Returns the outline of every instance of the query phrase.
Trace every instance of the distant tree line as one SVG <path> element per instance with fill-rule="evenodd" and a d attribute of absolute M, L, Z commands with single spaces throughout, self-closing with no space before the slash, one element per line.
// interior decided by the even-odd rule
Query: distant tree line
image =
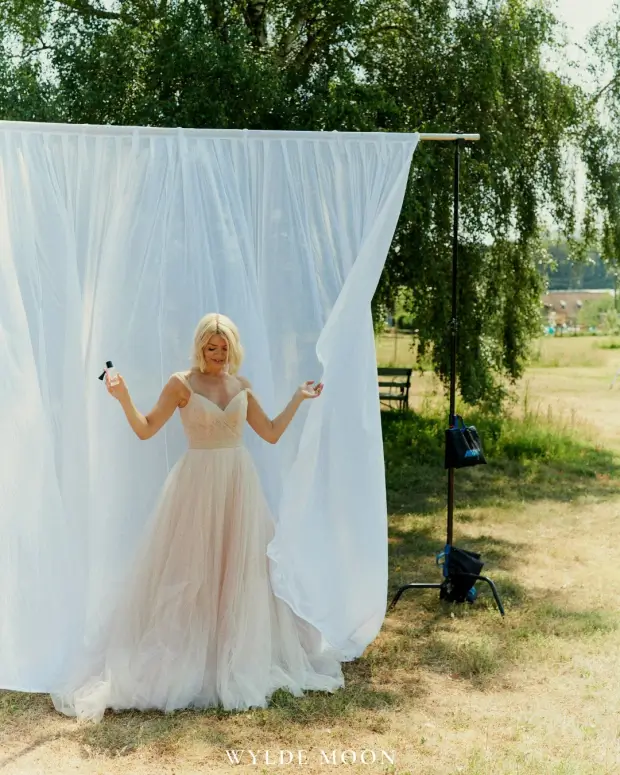
<path fill-rule="evenodd" d="M 614 288 L 614 274 L 604 262 L 599 254 L 594 252 L 590 253 L 585 261 L 575 261 L 570 258 L 568 246 L 564 245 L 552 245 L 547 248 L 553 259 L 553 263 L 540 269 L 546 281 L 549 291 L 578 290 L 601 290 Z"/>

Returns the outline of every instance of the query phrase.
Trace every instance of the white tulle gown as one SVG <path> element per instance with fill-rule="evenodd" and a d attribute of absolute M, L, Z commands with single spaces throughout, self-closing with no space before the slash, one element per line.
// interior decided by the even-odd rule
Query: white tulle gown
<path fill-rule="evenodd" d="M 231 710 L 266 706 L 273 691 L 283 687 L 299 697 L 306 690 L 334 691 L 344 684 L 340 662 L 334 654 L 321 649 L 321 635 L 272 593 L 266 550 L 275 530 L 251 456 L 243 445 L 242 435 L 247 413 L 248 392 L 243 390 L 223 409 L 193 390 L 183 375 L 178 375 L 192 391 L 188 403 L 179 411 L 190 446 L 166 479 L 157 511 L 114 611 L 101 636 L 74 672 L 73 680 L 51 697 L 58 712 L 99 722 L 106 709 L 158 709 L 163 711 L 218 706 Z"/>

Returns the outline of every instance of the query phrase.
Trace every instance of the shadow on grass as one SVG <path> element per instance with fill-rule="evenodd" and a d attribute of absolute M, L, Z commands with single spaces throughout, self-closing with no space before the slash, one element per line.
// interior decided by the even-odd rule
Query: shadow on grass
<path fill-rule="evenodd" d="M 324 692 L 306 692 L 303 697 L 296 697 L 285 690 L 279 690 L 274 693 L 267 708 L 248 711 L 226 711 L 220 708 L 201 710 L 186 710 L 168 714 L 157 712 L 140 713 L 131 711 L 119 713 L 108 712 L 100 724 L 83 726 L 72 734 L 72 739 L 80 743 L 87 752 L 108 757 L 128 755 L 146 747 L 159 755 L 175 755 L 188 737 L 218 748 L 223 752 L 255 745 L 257 737 L 268 735 L 279 736 L 285 728 L 291 733 L 313 727 L 352 719 L 358 711 L 380 711 L 398 705 L 398 694 L 391 692 L 378 690 L 370 685 L 363 661 L 344 664 L 346 687 L 332 694 Z M 243 718 L 243 730 L 227 724 L 240 714 Z M 253 742 L 248 744 L 248 736 Z"/>
<path fill-rule="evenodd" d="M 616 631 L 620 623 L 617 613 L 585 610 L 570 610 L 566 608 L 566 602 L 562 594 L 549 592 L 547 600 L 530 600 L 513 619 L 509 625 L 497 619 L 485 620 L 486 627 L 466 628 L 467 638 L 462 633 L 442 631 L 435 621 L 429 629 L 420 657 L 420 663 L 436 672 L 448 672 L 479 683 L 494 676 L 507 666 L 516 664 L 525 659 L 527 654 L 538 654 L 540 659 L 559 653 L 556 644 L 584 642 Z M 461 608 L 456 618 L 479 620 L 483 611 L 465 609 Z"/>
<path fill-rule="evenodd" d="M 261 735 L 277 737 L 284 732 L 294 735 L 312 727 L 346 723 L 356 727 L 356 717 L 371 712 L 378 732 L 382 724 L 381 711 L 396 707 L 400 701 L 398 693 L 373 686 L 369 663 L 362 659 L 343 665 L 346 686 L 332 694 L 325 692 L 306 692 L 303 697 L 296 697 L 284 690 L 275 691 L 267 708 L 248 711 L 227 711 L 221 708 L 211 708 L 203 710 L 185 710 L 168 713 L 153 711 L 106 712 L 104 719 L 98 724 L 78 723 L 73 719 L 66 719 L 65 729 L 48 734 L 43 731 L 45 723 L 58 716 L 48 695 L 16 692 L 0 692 L 0 719 L 4 733 L 23 741 L 23 747 L 5 756 L 0 756 L 0 771 L 24 758 L 38 748 L 58 739 L 78 744 L 83 758 L 102 757 L 124 757 L 146 749 L 159 756 L 175 756 L 189 739 L 217 748 L 226 756 L 226 751 L 254 746 Z M 243 716 L 242 729 L 235 723 L 235 716 Z M 41 730 L 39 737 L 32 734 L 37 730 Z"/>
<path fill-rule="evenodd" d="M 266 735 L 277 737 L 285 730 L 294 735 L 295 731 L 353 719 L 357 711 L 381 711 L 398 705 L 399 697 L 395 692 L 377 690 L 370 683 L 370 677 L 363 659 L 344 665 L 346 687 L 332 694 L 321 692 L 306 692 L 303 697 L 296 697 L 282 689 L 274 693 L 267 708 L 244 711 L 226 711 L 221 709 L 191 710 L 167 714 L 155 712 L 143 713 L 132 712 L 108 713 L 100 724 L 85 726 L 74 732 L 72 737 L 89 752 L 109 757 L 128 755 L 146 747 L 159 755 L 175 755 L 188 737 L 218 748 L 223 752 L 256 745 L 256 739 Z M 243 717 L 243 729 L 226 724 L 239 714 Z"/>
<path fill-rule="evenodd" d="M 301 727 L 329 722 L 340 722 L 358 711 L 380 711 L 395 707 L 399 702 L 398 695 L 392 691 L 380 690 L 372 685 L 372 672 L 369 664 L 362 659 L 342 665 L 345 676 L 345 688 L 333 694 L 314 692 L 308 693 L 305 698 L 297 698 L 284 691 L 277 692 L 273 697 L 270 704 L 271 719 L 277 730 L 283 720 Z"/>
<path fill-rule="evenodd" d="M 466 509 L 489 506 L 501 507 L 543 500 L 569 502 L 583 496 L 597 500 L 614 497 L 620 494 L 620 460 L 612 451 L 584 443 L 565 429 L 558 429 L 535 417 L 526 418 L 522 421 L 508 418 L 490 418 L 482 416 L 473 418 L 481 436 L 488 465 L 459 470 L 456 475 L 455 494 L 458 509 Z M 431 514 L 446 507 L 447 475 L 443 465 L 445 420 L 437 416 L 426 416 L 413 413 L 386 412 L 382 415 L 387 488 L 390 511 L 394 514 Z"/>
<path fill-rule="evenodd" d="M 437 552 L 442 550 L 445 539 L 438 540 L 436 528 L 427 524 L 418 524 L 396 517 L 391 519 L 389 529 L 390 555 L 395 564 L 407 571 L 412 571 L 416 568 L 424 572 L 428 568 L 420 568 L 420 564 L 430 559 L 432 567 L 436 567 L 434 558 Z M 519 567 L 518 555 L 526 548 L 524 544 L 514 542 L 490 536 L 483 535 L 475 537 L 469 536 L 465 542 L 457 542 L 461 547 L 483 555 L 485 563 L 508 570 Z"/>
<path fill-rule="evenodd" d="M 362 659 L 343 665 L 346 687 L 333 693 L 308 691 L 303 697 L 296 697 L 282 689 L 274 693 L 267 708 L 248 711 L 227 711 L 220 708 L 171 712 L 107 711 L 103 720 L 97 724 L 76 722 L 68 719 L 65 730 L 33 737 L 31 733 L 56 714 L 48 695 L 0 692 L 0 701 L 4 702 L 3 726 L 10 722 L 12 732 L 24 741 L 22 749 L 0 758 L 0 771 L 53 740 L 60 739 L 78 744 L 83 758 L 128 756 L 145 749 L 158 756 L 176 756 L 188 739 L 218 748 L 226 758 L 226 751 L 250 747 L 262 736 L 280 737 L 283 732 L 294 735 L 312 727 L 346 723 L 352 727 L 359 724 L 359 713 L 372 712 L 377 732 L 382 727 L 381 712 L 398 706 L 400 702 L 398 692 L 379 689 L 373 685 L 369 662 Z M 243 716 L 242 729 L 234 723 L 234 716 Z"/>
<path fill-rule="evenodd" d="M 26 724 L 30 726 L 38 724 L 44 717 L 48 715 L 53 707 L 50 697 L 46 694 L 39 694 L 11 691 L 0 691 L 0 726 L 4 732 L 8 725 Z"/>
<path fill-rule="evenodd" d="M 375 654 L 375 661 L 390 668 L 397 663 L 411 674 L 420 668 L 466 681 L 479 688 L 497 687 L 505 670 L 532 659 L 538 664 L 548 658 L 557 659 L 562 653 L 562 644 L 582 643 L 616 631 L 620 625 L 620 617 L 616 611 L 572 610 L 568 608 L 565 594 L 560 590 L 545 590 L 544 595 L 530 596 L 526 586 L 502 577 L 496 583 L 508 611 L 505 619 L 498 615 L 490 595 L 479 598 L 474 606 L 447 604 L 439 600 L 436 592 L 424 592 L 418 597 L 405 599 L 388 615 L 392 636 L 390 642 Z"/>
<path fill-rule="evenodd" d="M 392 601 L 398 589 L 410 583 L 441 583 L 443 579 L 443 568 L 437 565 L 435 558 L 438 552 L 443 550 L 444 540 L 439 540 L 429 526 L 418 525 L 401 527 L 397 524 L 391 524 L 389 530 L 390 541 L 389 562 L 388 605 Z M 481 575 L 489 577 L 494 583 L 504 607 L 508 610 L 526 600 L 526 588 L 507 575 L 520 570 L 522 553 L 528 549 L 527 545 L 487 536 L 469 537 L 455 543 L 461 548 L 479 553 L 484 563 Z M 397 607 L 402 607 L 402 601 L 416 602 L 417 607 L 428 612 L 437 612 L 438 620 L 445 617 L 446 613 L 455 610 L 452 606 L 443 604 L 439 599 L 439 590 L 414 588 L 404 591 Z M 477 586 L 478 596 L 475 607 L 486 607 L 497 611 L 490 586 L 485 582 L 479 582 Z"/>
<path fill-rule="evenodd" d="M 73 719 L 65 719 L 65 728 L 33 738 L 32 733 L 43 728 L 47 721 L 64 718 L 56 712 L 48 695 L 13 692 L 1 692 L 0 697 L 3 731 L 24 742 L 22 748 L 0 759 L 0 771 L 54 740 L 62 740 L 78 744 L 83 759 L 99 755 L 108 756 L 125 756 L 150 744 L 158 754 L 170 753 L 175 750 L 184 724 L 188 725 L 190 713 L 171 714 L 130 712 L 117 714 L 108 713 L 100 724 L 79 723 Z"/>
<path fill-rule="evenodd" d="M 522 541 L 501 539 L 490 535 L 458 536 L 459 524 L 478 521 L 479 515 L 467 511 L 491 506 L 507 508 L 548 500 L 564 503 L 583 496 L 598 501 L 620 495 L 620 461 L 612 452 L 581 441 L 570 430 L 554 427 L 532 416 L 522 421 L 477 417 L 469 421 L 479 429 L 489 465 L 456 472 L 455 545 L 480 553 L 485 563 L 482 573 L 494 581 L 507 613 L 503 619 L 497 611 L 490 589 L 483 583 L 477 584 L 478 597 L 474 606 L 449 604 L 439 600 L 439 590 L 406 589 L 395 608 L 388 610 L 386 621 L 389 638 L 372 655 L 378 670 L 409 675 L 444 674 L 455 680 L 464 680 L 477 688 L 499 687 L 512 666 L 533 658 L 538 662 L 563 653 L 563 645 L 606 635 L 620 626 L 620 617 L 615 613 L 571 609 L 569 596 L 561 589 L 532 590 L 521 574 L 522 557 L 531 550 L 525 530 Z M 441 418 L 423 415 L 387 413 L 383 416 L 386 474 L 391 515 L 389 526 L 389 603 L 399 588 L 413 582 L 441 583 L 443 569 L 435 564 L 435 555 L 444 547 L 447 479 L 443 466 L 444 424 Z"/>
<path fill-rule="evenodd" d="M 445 538 L 438 538 L 435 526 L 421 523 L 421 519 L 392 517 L 389 527 L 389 599 L 390 603 L 399 588 L 409 583 L 439 583 L 443 580 L 442 567 L 437 565 L 435 557 L 444 548 Z M 527 551 L 527 545 L 484 535 L 455 541 L 460 548 L 479 553 L 484 563 L 481 573 L 492 578 L 504 605 L 520 602 L 525 597 L 522 588 L 505 577 L 506 573 L 520 570 L 522 552 Z M 438 590 L 411 589 L 403 593 L 405 598 L 424 600 L 438 598 Z M 493 606 L 491 589 L 484 581 L 477 584 L 480 597 L 478 604 L 487 597 Z M 494 576 L 499 572 L 500 578 Z"/>

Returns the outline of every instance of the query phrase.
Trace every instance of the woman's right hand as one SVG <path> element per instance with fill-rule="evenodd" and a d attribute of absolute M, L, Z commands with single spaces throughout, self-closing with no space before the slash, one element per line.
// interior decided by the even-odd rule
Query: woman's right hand
<path fill-rule="evenodd" d="M 122 376 L 119 373 L 111 384 L 109 374 L 106 374 L 105 380 L 107 389 L 110 395 L 111 395 L 122 403 L 123 401 L 127 399 L 129 395 L 127 386 Z"/>

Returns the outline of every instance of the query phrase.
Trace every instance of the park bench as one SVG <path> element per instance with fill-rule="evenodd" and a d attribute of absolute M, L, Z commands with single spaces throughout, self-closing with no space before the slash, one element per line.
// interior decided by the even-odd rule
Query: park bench
<path fill-rule="evenodd" d="M 409 405 L 409 394 L 412 370 L 411 368 L 380 367 L 378 370 L 378 382 L 380 403 L 391 408 L 394 403 L 397 409 L 406 410 Z"/>

